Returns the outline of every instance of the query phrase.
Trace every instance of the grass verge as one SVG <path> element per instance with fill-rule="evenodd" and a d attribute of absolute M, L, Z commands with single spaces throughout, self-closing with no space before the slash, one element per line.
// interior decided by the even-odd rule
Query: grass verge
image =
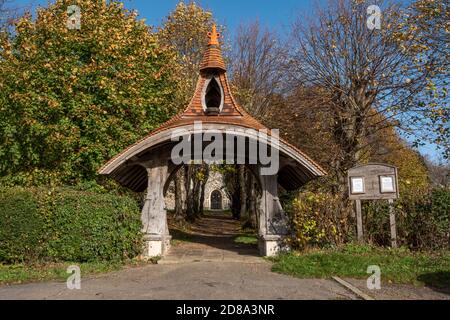
<path fill-rule="evenodd" d="M 234 238 L 234 243 L 241 244 L 249 244 L 254 245 L 258 243 L 258 240 L 256 236 L 252 234 L 243 234 Z"/>
<path fill-rule="evenodd" d="M 16 284 L 32 282 L 55 280 L 59 280 L 64 281 L 71 275 L 66 272 L 68 267 L 72 265 L 76 265 L 80 267 L 82 277 L 88 275 L 99 274 L 119 270 L 128 267 L 133 267 L 145 264 L 143 261 L 131 260 L 130 261 L 120 262 L 121 261 L 113 262 L 97 262 L 75 263 L 77 262 L 51 263 L 30 265 L 20 264 L 6 265 L 0 264 L 0 285 L 11 284 Z"/>
<path fill-rule="evenodd" d="M 393 249 L 379 248 L 368 246 L 348 245 L 339 249 L 318 250 L 301 253 L 295 252 L 284 254 L 271 259 L 274 263 L 272 269 L 273 271 L 302 278 L 329 278 L 333 276 L 356 278 L 368 278 L 367 268 L 371 265 L 378 265 L 381 270 L 381 278 L 383 282 L 406 283 L 418 285 L 427 285 L 442 288 L 450 288 L 450 252 L 427 253 L 423 252 L 412 252 L 406 249 Z"/>

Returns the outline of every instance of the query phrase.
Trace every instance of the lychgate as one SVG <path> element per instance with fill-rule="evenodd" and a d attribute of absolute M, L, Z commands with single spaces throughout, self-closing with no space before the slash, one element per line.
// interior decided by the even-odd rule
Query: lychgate
<path fill-rule="evenodd" d="M 261 191 L 259 202 L 259 246 L 261 255 L 272 256 L 284 248 L 283 239 L 288 233 L 288 221 L 278 198 L 278 185 L 287 190 L 295 190 L 310 180 L 325 174 L 324 170 L 296 147 L 277 137 L 267 128 L 241 108 L 232 96 L 218 40 L 218 34 L 214 28 L 209 35 L 209 43 L 202 61 L 197 86 L 189 105 L 181 112 L 139 141 L 128 147 L 109 161 L 98 172 L 113 178 L 123 185 L 137 192 L 146 191 L 146 197 L 141 216 L 145 241 L 144 256 L 163 256 L 170 248 L 170 237 L 164 200 L 164 194 L 168 185 L 182 165 L 178 159 L 174 159 L 174 149 L 182 138 L 192 141 L 200 134 L 202 138 L 200 147 L 203 151 L 218 138 L 223 137 L 223 150 L 213 152 L 222 155 L 224 162 L 244 163 L 256 177 Z M 266 148 L 270 156 L 277 155 L 276 171 L 267 170 L 267 159 L 261 159 L 261 148 Z M 233 139 L 237 147 L 227 148 Z M 243 142 L 245 149 L 238 149 L 239 141 Z M 198 159 L 189 157 L 189 161 Z"/>

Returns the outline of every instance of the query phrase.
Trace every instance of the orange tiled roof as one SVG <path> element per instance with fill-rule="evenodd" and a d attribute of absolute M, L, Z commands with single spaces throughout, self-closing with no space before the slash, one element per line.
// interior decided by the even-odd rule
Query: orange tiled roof
<path fill-rule="evenodd" d="M 226 69 L 224 61 L 222 56 L 221 51 L 217 46 L 212 46 L 210 45 L 205 52 L 202 61 L 200 65 L 200 71 L 202 71 L 208 69 L 220 69 L 218 70 L 226 71 Z"/>
<path fill-rule="evenodd" d="M 260 129 L 265 129 L 266 127 L 256 120 L 241 107 L 237 103 L 231 93 L 231 89 L 226 72 L 225 64 L 219 47 L 218 39 L 221 35 L 217 33 L 215 26 L 213 26 L 213 31 L 208 34 L 210 40 L 202 61 L 200 68 L 201 71 L 194 94 L 188 106 L 180 113 L 150 133 L 149 136 L 153 135 L 166 129 L 172 128 L 184 125 L 192 124 L 196 121 L 201 121 L 205 123 L 214 123 L 238 125 L 249 128 Z M 206 115 L 202 103 L 202 96 L 204 93 L 204 88 L 208 79 L 213 74 L 223 90 L 223 106 L 221 112 L 217 115 Z"/>

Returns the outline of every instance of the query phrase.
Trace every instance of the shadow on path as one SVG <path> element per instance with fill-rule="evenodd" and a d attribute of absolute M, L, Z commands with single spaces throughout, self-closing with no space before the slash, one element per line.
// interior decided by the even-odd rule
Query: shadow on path
<path fill-rule="evenodd" d="M 221 213 L 209 214 L 199 219 L 187 228 L 183 230 L 170 223 L 170 233 L 172 237 L 173 246 L 167 255 L 161 260 L 165 261 L 180 262 L 205 261 L 233 261 L 252 262 L 257 261 L 254 259 L 247 260 L 244 258 L 256 258 L 263 261 L 259 256 L 257 245 L 253 243 L 249 244 L 245 243 L 236 243 L 235 239 L 239 236 L 244 234 L 242 230 L 240 221 L 236 221 L 231 216 Z M 246 235 L 250 238 L 253 235 Z"/>
<path fill-rule="evenodd" d="M 417 279 L 425 284 L 425 286 L 437 292 L 443 293 L 449 295 L 450 295 L 450 271 L 439 271 L 441 272 L 429 273 L 419 275 Z"/>

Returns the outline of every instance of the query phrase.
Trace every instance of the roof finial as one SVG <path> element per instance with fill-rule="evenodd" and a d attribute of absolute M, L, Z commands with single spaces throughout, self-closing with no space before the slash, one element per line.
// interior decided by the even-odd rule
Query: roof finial
<path fill-rule="evenodd" d="M 218 40 L 221 35 L 221 34 L 217 32 L 215 23 L 212 27 L 212 32 L 208 32 L 208 36 L 210 39 L 208 45 L 219 45 L 219 41 Z"/>

